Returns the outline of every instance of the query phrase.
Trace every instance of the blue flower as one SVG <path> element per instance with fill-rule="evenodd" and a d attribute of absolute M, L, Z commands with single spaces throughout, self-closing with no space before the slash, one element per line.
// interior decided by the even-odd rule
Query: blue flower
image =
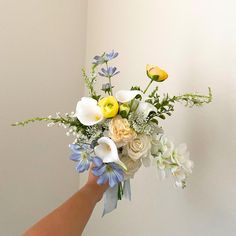
<path fill-rule="evenodd" d="M 107 77 L 109 78 L 114 76 L 118 74 L 119 72 L 116 67 L 108 67 L 107 69 L 103 68 L 100 70 L 103 72 L 98 72 L 99 75 L 103 77 Z"/>
<path fill-rule="evenodd" d="M 105 56 L 105 60 L 109 61 L 110 60 L 114 59 L 115 58 L 119 55 L 117 51 L 116 53 L 113 49 L 110 53 L 106 53 Z"/>
<path fill-rule="evenodd" d="M 92 172 L 94 175 L 99 177 L 97 181 L 98 184 L 101 185 L 107 182 L 108 180 L 110 188 L 111 187 L 113 187 L 120 182 L 121 182 L 124 180 L 124 176 L 123 169 L 118 164 L 114 163 L 103 163 L 103 162 L 100 158 L 96 157 L 95 157 L 93 158 L 93 162 L 95 166 L 92 170 Z"/>
<path fill-rule="evenodd" d="M 104 57 L 104 53 L 102 56 L 95 56 L 93 59 L 93 64 L 96 65 L 100 65 L 106 62 L 106 61 Z"/>
<path fill-rule="evenodd" d="M 88 152 L 89 148 L 89 146 L 87 145 L 83 145 L 82 147 L 76 144 L 73 144 L 69 145 L 70 149 L 71 149 L 72 153 L 70 157 L 71 160 L 76 162 L 76 169 L 79 173 L 84 172 L 84 171 L 89 169 L 90 165 L 90 164 L 92 160 Z"/>
<path fill-rule="evenodd" d="M 109 61 L 117 57 L 118 55 L 118 53 L 113 50 L 109 53 L 103 53 L 102 56 L 98 56 L 98 55 L 93 58 L 93 64 L 97 66 L 108 62 Z"/>

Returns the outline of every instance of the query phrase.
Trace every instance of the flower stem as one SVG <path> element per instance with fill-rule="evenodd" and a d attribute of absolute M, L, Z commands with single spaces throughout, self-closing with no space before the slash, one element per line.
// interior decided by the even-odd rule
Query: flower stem
<path fill-rule="evenodd" d="M 113 96 L 112 86 L 111 81 L 111 76 L 108 77 L 109 81 L 110 87 L 109 95 Z M 106 60 L 106 66 L 108 72 L 108 63 Z"/>
<path fill-rule="evenodd" d="M 111 77 L 109 77 L 110 91 L 110 95 L 113 96 L 112 86 L 111 81 Z"/>
<path fill-rule="evenodd" d="M 151 80 L 144 91 L 144 95 L 145 94 L 150 86 L 154 80 L 152 78 Z"/>

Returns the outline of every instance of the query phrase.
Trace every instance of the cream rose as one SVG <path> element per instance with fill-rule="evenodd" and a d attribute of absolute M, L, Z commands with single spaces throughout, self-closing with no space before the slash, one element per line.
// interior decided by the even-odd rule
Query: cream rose
<path fill-rule="evenodd" d="M 118 115 L 112 119 L 109 125 L 109 135 L 112 140 L 116 143 L 118 147 L 124 146 L 125 145 L 130 141 L 137 136 L 136 132 L 131 128 L 129 123 L 127 119 L 123 118 L 119 115 Z"/>
<path fill-rule="evenodd" d="M 150 136 L 142 134 L 140 135 L 139 135 L 129 142 L 126 146 L 126 151 L 128 155 L 132 160 L 136 161 L 142 158 L 143 158 L 147 157 L 150 153 L 151 145 L 151 140 Z"/>
<path fill-rule="evenodd" d="M 133 178 L 135 173 L 138 171 L 142 164 L 141 160 L 133 161 L 130 157 L 126 155 L 122 155 L 120 159 L 125 165 L 127 169 L 124 173 L 124 178 L 127 179 Z"/>

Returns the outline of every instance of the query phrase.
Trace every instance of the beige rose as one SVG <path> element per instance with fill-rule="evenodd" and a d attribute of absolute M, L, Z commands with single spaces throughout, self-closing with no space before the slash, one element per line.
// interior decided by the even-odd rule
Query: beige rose
<path fill-rule="evenodd" d="M 131 128 L 129 123 L 127 119 L 123 118 L 119 115 L 118 115 L 112 119 L 109 125 L 109 135 L 111 138 L 117 145 L 119 147 L 123 146 L 136 137 L 136 132 Z"/>
<path fill-rule="evenodd" d="M 126 155 L 122 155 L 120 159 L 125 165 L 127 167 L 127 171 L 124 172 L 124 176 L 125 180 L 128 179 L 133 178 L 135 173 L 138 171 L 142 164 L 141 160 L 134 161 L 129 157 Z"/>
<path fill-rule="evenodd" d="M 126 147 L 126 151 L 129 157 L 135 161 L 140 159 L 143 158 L 147 157 L 150 153 L 151 145 L 151 140 L 150 136 L 144 134 L 140 134 L 142 135 L 139 135 L 129 142 Z"/>

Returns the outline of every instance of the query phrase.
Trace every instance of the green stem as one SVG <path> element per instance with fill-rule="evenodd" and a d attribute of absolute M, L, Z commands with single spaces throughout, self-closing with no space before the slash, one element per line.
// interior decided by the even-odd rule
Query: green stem
<path fill-rule="evenodd" d="M 57 118 L 40 117 L 34 117 L 36 118 L 32 118 L 24 121 L 14 123 L 14 124 L 11 125 L 14 126 L 24 126 L 30 123 L 32 123 L 38 121 L 46 121 L 56 123 L 61 123 L 73 126 L 74 125 L 76 125 L 76 122 L 74 121 L 64 119 L 63 117 Z"/>
<path fill-rule="evenodd" d="M 144 95 L 145 94 L 154 80 L 152 78 L 151 80 L 144 91 Z"/>
<path fill-rule="evenodd" d="M 111 78 L 109 75 L 108 80 L 109 78 L 110 90 L 109 95 L 113 96 L 112 86 L 111 82 Z M 106 62 L 106 67 L 108 71 L 108 62 Z"/>
<path fill-rule="evenodd" d="M 110 91 L 110 95 L 113 96 L 112 86 L 111 81 L 111 77 L 109 77 Z"/>
<path fill-rule="evenodd" d="M 118 200 L 122 200 L 123 192 L 122 183 L 118 183 Z"/>

